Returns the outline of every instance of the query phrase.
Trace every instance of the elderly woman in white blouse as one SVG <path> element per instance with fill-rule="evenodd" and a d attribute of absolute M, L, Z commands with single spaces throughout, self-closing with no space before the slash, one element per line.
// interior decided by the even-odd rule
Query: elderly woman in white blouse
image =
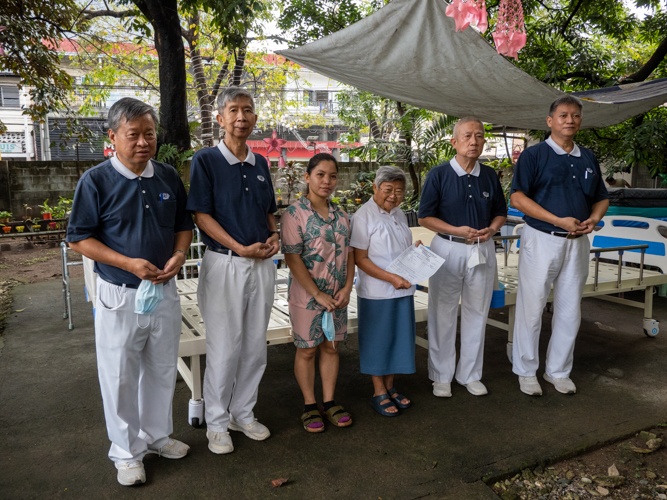
<path fill-rule="evenodd" d="M 353 215 L 350 246 L 354 248 L 354 257 L 359 270 L 356 287 L 357 293 L 359 355 L 361 372 L 372 376 L 374 394 L 370 404 L 379 414 L 389 417 L 397 416 L 399 409 L 408 408 L 411 404 L 410 400 L 397 392 L 394 386 L 394 375 L 415 373 L 415 340 L 416 330 L 413 297 L 416 289 L 406 279 L 385 270 L 390 263 L 412 244 L 412 235 L 405 215 L 399 207 L 404 197 L 407 177 L 399 167 L 384 166 L 377 170 L 374 186 L 374 196 Z"/>

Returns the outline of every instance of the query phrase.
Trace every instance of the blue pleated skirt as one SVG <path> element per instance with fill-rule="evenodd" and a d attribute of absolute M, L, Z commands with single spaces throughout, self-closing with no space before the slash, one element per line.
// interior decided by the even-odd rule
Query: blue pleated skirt
<path fill-rule="evenodd" d="M 358 298 L 357 302 L 358 316 L 358 334 L 360 365 L 360 371 L 365 374 L 378 376 L 394 374 L 410 374 L 415 372 L 415 342 L 416 330 L 413 295 L 400 298 L 381 300 Z"/>

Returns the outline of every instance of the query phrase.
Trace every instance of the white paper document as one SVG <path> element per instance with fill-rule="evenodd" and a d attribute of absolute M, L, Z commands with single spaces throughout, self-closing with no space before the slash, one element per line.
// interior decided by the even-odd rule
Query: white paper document
<path fill-rule="evenodd" d="M 389 265 L 386 269 L 386 271 L 399 275 L 414 285 L 422 282 L 433 276 L 446 260 L 431 251 L 423 245 L 416 247 L 413 244 L 404 251 L 393 261 Z"/>

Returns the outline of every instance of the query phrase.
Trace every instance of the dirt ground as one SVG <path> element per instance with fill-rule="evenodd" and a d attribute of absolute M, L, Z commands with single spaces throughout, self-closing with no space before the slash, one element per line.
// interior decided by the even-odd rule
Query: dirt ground
<path fill-rule="evenodd" d="M 503 500 L 586 500 L 596 498 L 604 498 L 624 500 L 645 499 L 667 499 L 667 451 L 663 445 L 667 435 L 667 424 L 662 424 L 655 428 L 641 433 L 631 438 L 547 467 L 538 467 L 534 469 L 525 469 L 519 474 L 507 480 L 497 482 L 491 487 Z"/>
<path fill-rule="evenodd" d="M 11 251 L 0 251 L 0 281 L 12 278 L 27 283 L 34 283 L 57 279 L 61 279 L 61 259 L 60 254 L 61 250 L 59 244 L 52 248 L 45 242 L 37 242 L 31 250 L 24 249 L 25 238 L 7 238 L 1 240 L 2 245 L 7 244 L 11 245 Z M 81 266 L 70 266 L 70 277 L 83 277 L 83 270 Z M 72 251 L 68 251 L 68 257 L 70 261 L 81 261 L 80 255 Z"/>

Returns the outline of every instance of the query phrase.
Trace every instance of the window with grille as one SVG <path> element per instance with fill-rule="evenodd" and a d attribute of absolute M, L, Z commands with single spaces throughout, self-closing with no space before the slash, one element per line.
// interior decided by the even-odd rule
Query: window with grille
<path fill-rule="evenodd" d="M 319 89 L 316 93 L 317 101 L 320 102 L 328 102 L 329 98 L 329 92 L 327 91 L 321 91 Z"/>

